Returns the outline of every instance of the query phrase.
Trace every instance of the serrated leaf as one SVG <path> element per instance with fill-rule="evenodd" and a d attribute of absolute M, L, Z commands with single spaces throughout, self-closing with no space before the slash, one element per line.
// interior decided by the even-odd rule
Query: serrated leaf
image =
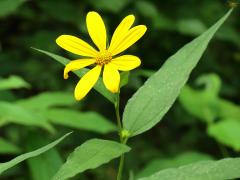
<path fill-rule="evenodd" d="M 97 91 L 110 101 L 110 102 L 114 103 L 115 101 L 115 94 L 112 93 L 106 89 L 103 83 L 102 77 L 101 79 L 100 77 L 94 87 L 95 90 Z M 71 61 L 67 59 L 58 55 L 42 50 L 36 48 L 32 48 L 35 50 L 49 56 L 57 61 L 63 65 L 65 65 L 69 63 Z M 82 77 L 88 70 L 89 69 L 83 68 L 77 71 L 74 71 L 74 72 L 78 77 Z"/>
<path fill-rule="evenodd" d="M 0 18 L 3 17 L 5 17 L 11 14 L 15 11 L 16 11 L 17 8 L 25 2 L 27 1 L 25 0 L 1 0 L 0 3 Z"/>
<path fill-rule="evenodd" d="M 59 143 L 65 138 L 71 134 L 72 133 L 67 133 L 67 134 L 58 139 L 51 143 L 34 151 L 23 154 L 9 161 L 4 163 L 0 163 L 0 175 L 5 171 L 20 163 L 25 160 L 39 155 L 47 151 L 55 146 Z"/>
<path fill-rule="evenodd" d="M 0 79 L 0 90 L 16 89 L 21 88 L 29 88 L 30 86 L 30 84 L 25 81 L 25 80 L 20 77 L 12 75 L 13 76 L 11 76 L 8 78 L 4 79 Z"/>
<path fill-rule="evenodd" d="M 7 102 L 0 102 L 0 123 L 1 125 L 1 120 L 3 124 L 10 123 L 14 123 L 29 126 L 35 126 L 44 128 L 52 132 L 54 131 L 53 127 L 47 122 L 47 119 L 46 119 L 42 116 L 40 114 L 34 113 L 15 104 Z"/>
<path fill-rule="evenodd" d="M 0 154 L 16 154 L 20 153 L 21 150 L 19 150 L 21 149 L 7 140 L 2 138 L 0 138 Z"/>
<path fill-rule="evenodd" d="M 209 125 L 207 131 L 210 136 L 214 138 L 219 142 L 223 144 L 233 148 L 236 151 L 240 151 L 240 122 L 239 120 L 229 119 L 225 119 L 213 124 Z"/>
<path fill-rule="evenodd" d="M 138 179 L 139 180 L 160 180 L 158 179 L 165 180 L 217 180 L 232 179 L 239 178 L 240 176 L 240 158 L 227 158 L 217 161 L 202 161 L 188 165 L 177 167 L 179 168 L 174 168 L 162 170 L 148 177 L 146 177 Z"/>
<path fill-rule="evenodd" d="M 204 33 L 200 36 L 189 43 L 179 50 L 175 55 L 171 56 L 161 68 L 154 75 L 150 77 L 142 87 L 138 90 L 128 102 L 124 111 L 123 118 L 123 124 L 124 128 L 130 132 L 132 136 L 137 135 L 146 131 L 158 123 L 170 108 L 180 93 L 181 89 L 187 81 L 190 74 L 193 69 L 197 64 L 206 48 L 209 42 L 213 36 L 230 14 L 232 10 L 230 10 L 226 15 L 222 17 L 219 21 Z"/>
<path fill-rule="evenodd" d="M 93 139 L 87 141 L 77 148 L 74 151 L 68 158 L 66 162 L 52 179 L 53 180 L 64 180 L 72 177 L 79 173 L 80 173 L 88 169 L 92 169 L 96 168 L 101 165 L 106 163 L 113 159 L 118 157 L 122 154 L 127 152 L 131 149 L 127 146 L 113 141 L 97 139 Z"/>
<path fill-rule="evenodd" d="M 72 93 L 60 92 L 45 92 L 38 95 L 28 98 L 17 101 L 16 103 L 20 106 L 24 108 L 35 110 L 43 110 L 47 109 L 51 107 L 58 106 L 68 106 L 72 105 L 76 103 L 76 101 L 74 98 Z"/>
<path fill-rule="evenodd" d="M 55 124 L 77 129 L 86 130 L 92 131 L 100 133 L 106 133 L 114 131 L 117 129 L 115 125 L 99 114 L 98 114 L 94 112 L 79 112 L 74 110 L 59 108 L 55 108 L 44 111 L 43 113 L 47 119 L 48 118 L 53 124 Z"/>

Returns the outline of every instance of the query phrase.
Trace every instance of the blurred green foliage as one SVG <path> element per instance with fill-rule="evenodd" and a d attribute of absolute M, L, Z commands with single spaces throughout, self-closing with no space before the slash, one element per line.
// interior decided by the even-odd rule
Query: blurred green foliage
<path fill-rule="evenodd" d="M 116 131 L 113 109 L 110 103 L 97 93 L 92 91 L 87 98 L 79 103 L 75 102 L 72 93 L 78 78 L 73 76 L 67 81 L 63 80 L 63 66 L 57 63 L 48 57 L 30 48 L 34 47 L 58 54 L 70 59 L 76 58 L 56 46 L 55 39 L 62 34 L 69 34 L 78 36 L 90 42 L 85 25 L 85 17 L 88 11 L 97 11 L 103 16 L 108 28 L 109 38 L 119 21 L 128 14 L 135 14 L 138 24 L 146 24 L 148 28 L 146 35 L 138 44 L 130 48 L 128 52 L 139 56 L 142 60 L 142 67 L 132 72 L 129 79 L 124 80 L 129 84 L 123 87 L 122 92 L 121 107 L 125 105 L 130 96 L 143 84 L 147 77 L 159 68 L 167 58 L 185 44 L 204 31 L 228 10 L 228 3 L 223 0 L 187 0 L 183 1 L 175 0 L 162 1 L 152 0 L 138 0 L 134 1 L 126 0 L 85 0 L 81 1 L 67 0 L 0 0 L 0 124 L 0 162 L 5 162 L 13 158 L 20 153 L 31 151 L 49 143 L 53 140 L 71 130 L 75 131 L 72 136 L 61 143 L 58 147 L 3 174 L 2 179 L 19 179 L 48 180 L 58 169 L 71 151 L 86 140 L 92 138 L 118 137 L 110 133 Z M 240 92 L 239 70 L 240 60 L 240 34 L 239 8 L 233 14 L 219 32 L 190 78 L 189 85 L 184 88 L 180 97 L 158 126 L 154 127 L 152 131 L 135 138 L 134 143 L 130 142 L 132 150 L 127 156 L 126 169 L 137 175 L 152 173 L 167 167 L 175 167 L 203 159 L 217 159 L 226 156 L 238 156 L 240 148 L 239 142 L 240 132 Z M 79 175 L 75 179 L 113 179 L 116 175 L 116 165 L 112 160 L 109 166 L 102 166 L 97 169 L 88 171 L 83 175 Z M 161 166 L 156 169 L 154 164 L 161 162 Z"/>

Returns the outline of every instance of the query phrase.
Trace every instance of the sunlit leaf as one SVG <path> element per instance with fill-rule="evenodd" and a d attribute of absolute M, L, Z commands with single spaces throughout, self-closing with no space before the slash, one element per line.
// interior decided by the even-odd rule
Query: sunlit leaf
<path fill-rule="evenodd" d="M 60 106 L 69 106 L 74 104 L 77 102 L 74 98 L 73 94 L 72 93 L 62 92 L 46 92 L 29 98 L 23 99 L 20 100 L 16 102 L 19 106 L 29 109 L 36 110 L 42 110 L 47 109 L 51 107 Z"/>
<path fill-rule="evenodd" d="M 240 123 L 239 119 L 237 120 L 229 119 L 225 119 L 218 122 L 214 123 L 209 126 L 207 131 L 209 135 L 216 139 L 217 141 L 232 148 L 237 151 L 240 151 L 240 140 L 239 142 L 240 136 Z"/>
<path fill-rule="evenodd" d="M 193 69 L 197 64 L 206 48 L 209 42 L 213 36 L 230 14 L 232 10 L 230 10 L 226 15 L 222 17 L 219 21 L 208 30 L 200 36 L 189 43 L 179 50 L 175 55 L 171 56 L 161 68 L 154 75 L 150 77 L 142 87 L 138 90 L 128 102 L 124 111 L 123 118 L 123 124 L 124 128 L 130 132 L 132 136 L 137 135 L 146 131 L 152 127 L 162 119 L 162 118 L 173 104 L 187 80 L 190 74 Z"/>
<path fill-rule="evenodd" d="M 0 174 L 4 173 L 3 172 L 27 159 L 37 156 L 47 151 L 55 146 L 59 143 L 65 138 L 72 133 L 69 133 L 65 135 L 53 142 L 49 144 L 34 151 L 23 154 L 9 161 L 4 163 L 0 163 Z"/>
<path fill-rule="evenodd" d="M 8 77 L 10 78 L 4 79 L 0 79 L 0 90 L 16 89 L 21 88 L 29 88 L 30 86 L 27 82 L 20 77 L 12 75 L 13 76 Z"/>
<path fill-rule="evenodd" d="M 98 114 L 94 112 L 79 112 L 74 110 L 59 108 L 55 108 L 44 111 L 43 113 L 47 119 L 49 119 L 53 124 L 60 125 L 72 128 L 77 129 L 92 131 L 100 133 L 106 133 L 114 131 L 117 129 L 115 125 L 99 114 Z"/>
<path fill-rule="evenodd" d="M 118 157 L 122 154 L 129 151 L 131 149 L 127 146 L 113 141 L 97 139 L 93 139 L 87 141 L 77 148 L 74 151 L 68 158 L 65 164 L 64 164 L 53 178 L 52 180 L 60 180 L 58 179 L 64 180 L 72 177 L 79 173 L 80 173 L 88 169 L 92 169 L 96 168 L 101 165 L 106 163 L 113 159 Z"/>
<path fill-rule="evenodd" d="M 240 158 L 226 158 L 228 159 L 224 159 L 217 161 L 202 161 L 194 163 L 189 165 L 181 166 L 177 168 L 174 168 L 162 170 L 150 176 L 138 179 L 139 180 L 160 180 L 158 179 L 165 180 L 215 180 L 232 179 L 239 178 L 240 176 Z"/>

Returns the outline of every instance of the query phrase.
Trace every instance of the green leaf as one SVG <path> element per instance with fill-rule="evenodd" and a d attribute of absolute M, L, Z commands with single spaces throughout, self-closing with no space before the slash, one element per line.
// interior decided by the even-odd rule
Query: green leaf
<path fill-rule="evenodd" d="M 16 165 L 27 159 L 37 156 L 47 151 L 55 146 L 59 143 L 65 138 L 72 133 L 69 133 L 56 140 L 53 142 L 45 146 L 34 151 L 23 154 L 9 161 L 4 163 L 0 163 L 0 174 L 4 173 L 3 172 Z"/>
<path fill-rule="evenodd" d="M 74 104 L 77 102 L 74 98 L 72 93 L 60 92 L 46 92 L 29 98 L 20 100 L 16 102 L 18 105 L 24 108 L 35 110 L 44 110 L 50 108 L 48 107 L 61 106 L 69 106 Z"/>
<path fill-rule="evenodd" d="M 174 55 L 168 59 L 164 65 L 154 75 L 150 77 L 144 85 L 138 90 L 128 102 L 124 111 L 123 118 L 123 124 L 124 128 L 130 132 L 132 137 L 146 131 L 152 127 L 159 122 L 173 104 L 176 99 L 180 93 L 181 89 L 187 81 L 190 74 L 193 69 L 197 64 L 206 48 L 209 42 L 213 36 L 230 14 L 232 10 L 231 10 L 208 30 L 200 36 L 191 42 L 186 45 L 181 49 Z"/>
<path fill-rule="evenodd" d="M 174 168 L 162 170 L 148 177 L 137 179 L 140 180 L 160 180 L 158 179 L 165 180 L 215 180 L 232 179 L 239 178 L 240 176 L 240 158 L 228 158 L 217 161 L 202 161 L 188 165 L 177 167 L 179 168 Z"/>
<path fill-rule="evenodd" d="M 53 127 L 49 124 L 45 118 L 37 113 L 34 113 L 17 105 L 7 102 L 0 102 L 0 124 L 2 123 L 6 124 L 7 123 L 14 123 L 29 126 L 35 126 L 44 128 L 52 132 L 54 131 Z"/>
<path fill-rule="evenodd" d="M 203 160 L 212 160 L 212 159 L 209 155 L 192 151 L 194 152 L 187 152 L 180 154 L 177 156 L 173 158 L 167 158 L 155 159 L 150 162 L 137 176 L 138 178 L 143 177 L 149 176 L 152 174 L 164 169 L 169 168 L 174 168 L 188 164 Z"/>
<path fill-rule="evenodd" d="M 62 159 L 61 159 L 60 155 L 56 149 L 57 148 L 53 148 L 51 149 L 45 153 L 38 156 L 37 157 L 28 159 L 27 162 L 29 166 L 31 172 L 32 178 L 32 180 L 49 180 L 57 171 L 61 166 L 63 163 Z M 41 133 L 42 132 L 32 132 L 27 138 L 26 143 L 28 151 L 29 150 L 35 149 L 44 145 L 49 143 L 49 140 L 46 139 Z"/>
<path fill-rule="evenodd" d="M 16 154 L 20 153 L 21 149 L 20 151 L 20 148 L 6 140 L 2 138 L 0 138 L 0 154 Z"/>
<path fill-rule="evenodd" d="M 101 165 L 106 163 L 113 159 L 118 157 L 122 154 L 129 151 L 131 149 L 127 146 L 113 141 L 97 139 L 93 139 L 87 141 L 77 148 L 74 151 L 68 158 L 65 164 L 64 164 L 53 178 L 52 180 L 60 180 L 58 179 L 64 180 L 72 177 L 79 173 L 80 173 L 88 169 L 92 169 L 96 168 Z"/>
<path fill-rule="evenodd" d="M 96 1 L 94 0 L 89 0 L 88 2 L 95 8 L 101 11 L 107 11 L 115 13 L 118 13 L 122 11 L 125 6 L 129 3 L 129 0 L 120 0 L 122 1 L 116 0 L 110 0 L 112 1 L 106 0 L 98 0 L 96 4 Z"/>
<path fill-rule="evenodd" d="M 115 101 L 115 95 L 106 89 L 103 83 L 103 82 L 102 78 L 99 78 L 99 79 L 96 84 L 95 83 L 94 89 L 97 91 L 110 101 L 110 102 L 114 103 Z M 65 65 L 69 63 L 70 61 L 67 59 L 58 55 L 42 50 L 36 48 L 32 48 L 35 50 L 51 57 L 63 65 Z M 74 72 L 78 77 L 82 77 L 88 70 L 89 69 L 83 68 L 77 71 L 74 71 Z"/>
<path fill-rule="evenodd" d="M 0 3 L 0 18 L 5 17 L 15 12 L 17 8 L 25 2 L 27 1 L 25 0 L 1 0 Z"/>
<path fill-rule="evenodd" d="M 219 142 L 223 144 L 233 148 L 236 151 L 240 151 L 240 121 L 231 119 L 225 119 L 213 124 L 209 125 L 207 131 L 210 136 L 214 138 Z"/>
<path fill-rule="evenodd" d="M 50 120 L 50 122 L 55 123 L 53 124 L 61 125 L 72 128 L 77 128 L 77 129 L 93 131 L 99 133 L 106 133 L 114 131 L 117 129 L 115 125 L 99 114 L 98 114 L 94 112 L 79 112 L 74 110 L 59 108 L 54 108 L 52 109 L 46 110 L 46 111 L 42 113 L 44 114 L 46 118 Z"/>
<path fill-rule="evenodd" d="M 21 88 L 29 88 L 30 86 L 30 84 L 29 84 L 24 80 L 20 77 L 12 75 L 13 76 L 8 77 L 10 78 L 4 79 L 0 79 L 0 90 L 16 89 Z"/>

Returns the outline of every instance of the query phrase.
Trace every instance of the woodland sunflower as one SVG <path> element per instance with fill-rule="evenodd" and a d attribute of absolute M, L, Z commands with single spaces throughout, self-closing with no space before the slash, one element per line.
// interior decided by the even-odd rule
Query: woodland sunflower
<path fill-rule="evenodd" d="M 80 100 L 86 96 L 87 94 L 93 87 L 97 81 L 103 68 L 103 82 L 107 89 L 113 93 L 117 93 L 119 91 L 120 77 L 119 71 L 128 71 L 138 67 L 141 63 L 140 59 L 136 56 L 131 55 L 127 55 L 115 56 L 117 55 L 125 50 L 132 45 L 142 37 L 147 30 L 146 26 L 142 25 L 131 27 L 133 25 L 135 18 L 133 15 L 129 15 L 124 18 L 118 26 L 115 31 L 110 42 L 109 48 L 107 45 L 107 34 L 106 30 L 105 25 L 100 15 L 96 12 L 88 12 L 86 19 L 87 29 L 92 40 L 98 49 L 97 50 L 81 39 L 74 36 L 68 35 L 62 35 L 57 38 L 56 41 L 57 44 L 64 49 L 72 53 L 85 57 L 85 58 L 74 60 L 69 62 L 66 66 L 64 70 L 64 79 L 68 79 L 68 74 L 70 71 L 74 71 L 90 65 L 95 65 L 95 67 L 87 72 L 79 81 L 75 89 L 74 95 L 77 100 Z"/>

